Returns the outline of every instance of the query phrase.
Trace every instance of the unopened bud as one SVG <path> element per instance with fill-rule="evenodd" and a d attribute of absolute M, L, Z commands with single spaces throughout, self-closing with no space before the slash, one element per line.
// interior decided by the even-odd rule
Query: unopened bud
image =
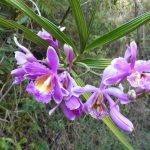
<path fill-rule="evenodd" d="M 69 69 L 73 68 L 72 67 L 73 59 L 74 59 L 74 55 L 73 48 L 70 46 L 66 44 L 64 46 L 64 52 L 67 58 L 69 65 Z"/>
<path fill-rule="evenodd" d="M 136 99 L 136 94 L 135 90 L 131 89 L 133 90 L 129 90 L 128 93 L 128 98 L 132 100 Z"/>
<path fill-rule="evenodd" d="M 112 109 L 111 107 L 110 115 L 112 119 L 116 124 L 117 126 L 123 130 L 128 132 L 132 132 L 134 128 L 132 122 L 129 120 L 118 111 L 120 110 L 116 108 L 116 107 L 115 105 Z"/>

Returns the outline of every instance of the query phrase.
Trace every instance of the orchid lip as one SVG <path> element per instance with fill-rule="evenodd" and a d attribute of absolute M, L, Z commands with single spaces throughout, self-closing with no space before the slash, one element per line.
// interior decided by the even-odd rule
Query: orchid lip
<path fill-rule="evenodd" d="M 46 93 L 46 94 L 51 92 L 53 88 L 54 84 L 53 86 L 53 74 L 47 74 L 49 75 L 44 75 L 40 77 L 38 77 L 35 81 L 35 85 L 37 90 L 38 90 L 42 93 Z"/>

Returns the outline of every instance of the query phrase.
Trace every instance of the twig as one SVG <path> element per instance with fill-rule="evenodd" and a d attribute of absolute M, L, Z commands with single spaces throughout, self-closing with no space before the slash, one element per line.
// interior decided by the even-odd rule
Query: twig
<path fill-rule="evenodd" d="M 0 103 L 2 101 L 11 89 L 13 86 L 13 84 L 11 84 L 11 85 L 3 95 L 0 99 Z"/>
<path fill-rule="evenodd" d="M 69 6 L 65 13 L 60 23 L 60 27 L 61 26 L 67 17 L 70 12 L 70 8 Z"/>

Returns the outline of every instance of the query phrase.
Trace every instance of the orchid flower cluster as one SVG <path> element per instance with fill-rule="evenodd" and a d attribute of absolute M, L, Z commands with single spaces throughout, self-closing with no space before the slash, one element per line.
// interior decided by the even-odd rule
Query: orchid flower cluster
<path fill-rule="evenodd" d="M 67 70 L 71 70 L 75 56 L 73 52 L 73 48 L 65 43 L 64 47 L 63 47 L 66 57 L 69 69 L 63 70 L 61 68 L 58 55 L 60 54 L 58 41 L 49 34 L 46 30 L 39 31 L 37 35 L 47 41 L 51 46 L 48 47 L 46 59 L 42 60 L 38 60 L 29 50 L 18 42 L 16 37 L 13 39 L 20 50 L 15 52 L 15 58 L 17 62 L 18 67 L 11 72 L 11 73 L 14 78 L 14 84 L 20 84 L 23 80 L 29 80 L 26 90 L 29 94 L 33 95 L 37 102 L 48 104 L 52 101 L 57 105 L 49 111 L 50 116 L 56 109 L 61 108 L 66 118 L 73 120 L 79 117 L 84 113 L 89 114 L 98 120 L 102 119 L 104 117 L 110 116 L 116 125 L 123 130 L 129 132 L 133 131 L 134 128 L 132 122 L 125 117 L 125 116 L 121 114 L 119 106 L 121 104 L 126 104 L 134 101 L 136 97 L 144 92 L 149 92 L 150 88 L 150 66 L 150 61 L 136 60 L 137 47 L 135 42 L 131 42 L 126 51 L 124 57 L 120 57 L 113 60 L 109 66 L 105 69 L 102 76 L 102 80 L 99 87 L 95 87 L 91 85 L 87 85 L 83 87 L 78 86 L 74 78 L 70 74 Z M 88 100 L 84 103 L 82 102 L 81 95 L 86 93 L 90 93 L 91 95 Z M 130 85 L 130 90 L 125 93 L 122 84 L 124 82 L 128 82 Z"/>

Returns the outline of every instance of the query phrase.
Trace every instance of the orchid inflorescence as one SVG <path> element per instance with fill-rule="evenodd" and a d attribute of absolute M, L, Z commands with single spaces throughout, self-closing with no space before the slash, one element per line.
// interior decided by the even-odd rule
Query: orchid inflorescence
<path fill-rule="evenodd" d="M 18 68 L 13 70 L 11 73 L 14 78 L 14 84 L 20 84 L 23 80 L 28 80 L 29 84 L 27 85 L 26 90 L 29 94 L 33 95 L 37 102 L 48 104 L 53 100 L 57 104 L 54 108 L 49 111 L 50 116 L 56 109 L 60 107 L 63 111 L 64 114 L 68 119 L 73 120 L 79 117 L 84 113 L 89 114 L 98 120 L 104 117 L 110 116 L 116 125 L 123 130 L 129 132 L 133 131 L 134 128 L 132 122 L 122 115 L 119 108 L 119 104 L 126 104 L 135 101 L 136 97 L 145 92 L 149 92 L 150 88 L 150 72 L 150 61 L 136 60 L 137 46 L 135 42 L 131 42 L 126 51 L 124 57 L 120 57 L 113 60 L 109 66 L 105 69 L 102 76 L 102 80 L 99 87 L 95 87 L 91 85 L 87 85 L 83 87 L 78 86 L 75 80 L 71 75 L 70 70 L 72 69 L 73 61 L 75 57 L 72 47 L 66 44 L 63 47 L 67 62 L 68 62 L 68 68 L 61 68 L 60 64 L 60 60 L 58 56 L 60 55 L 59 46 L 58 40 L 54 39 L 46 30 L 39 31 L 37 35 L 47 41 L 50 45 L 47 50 L 47 55 L 46 59 L 42 60 L 38 60 L 28 49 L 23 46 L 18 42 L 16 36 L 14 39 L 15 43 L 21 51 L 15 51 L 15 57 L 17 61 Z M 88 100 L 84 104 L 80 96 L 86 93 L 92 93 Z M 125 93 L 122 83 L 127 82 L 130 86 L 130 90 Z"/>

